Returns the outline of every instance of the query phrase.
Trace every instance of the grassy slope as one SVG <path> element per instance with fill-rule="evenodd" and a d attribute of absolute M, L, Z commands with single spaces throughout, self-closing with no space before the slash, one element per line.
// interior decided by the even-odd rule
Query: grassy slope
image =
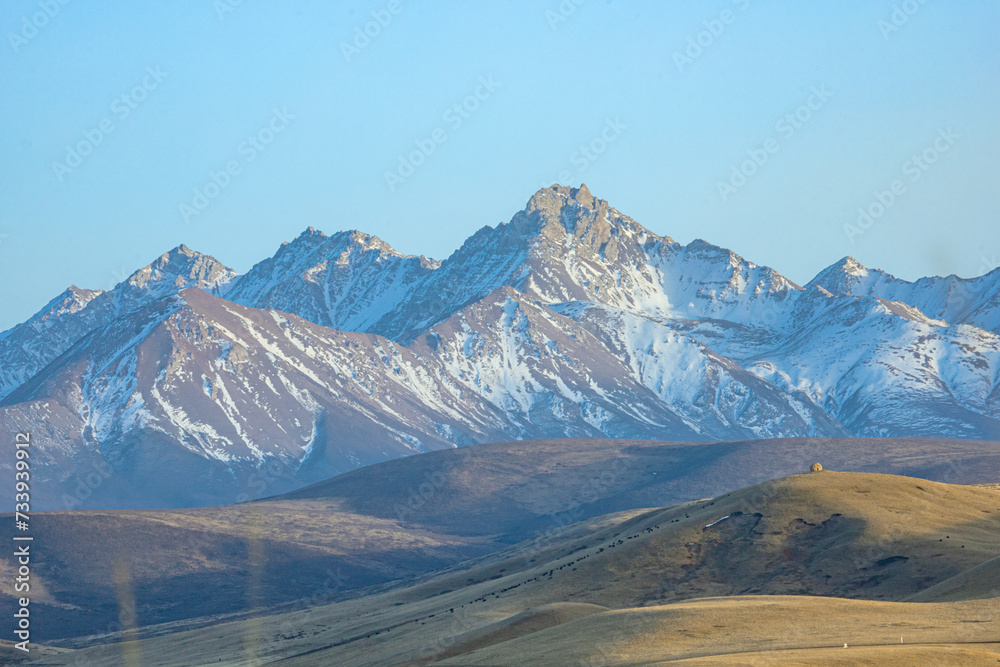
<path fill-rule="evenodd" d="M 978 599 L 995 598 L 1000 598 L 1000 556 L 957 575 L 905 599 L 914 602 L 931 602 Z"/>
<path fill-rule="evenodd" d="M 634 650 L 668 659 L 711 656 L 726 651 L 768 651 L 777 648 L 818 649 L 850 643 L 884 643 L 902 634 L 914 643 L 996 641 L 998 629 L 997 600 L 927 604 L 891 604 L 1000 555 L 1000 493 L 989 489 L 947 485 L 902 477 L 824 472 L 783 478 L 705 500 L 658 510 L 626 512 L 573 525 L 540 542 L 523 543 L 444 571 L 415 585 L 359 599 L 252 621 L 242 621 L 148 639 L 134 646 L 146 664 L 193 664 L 245 660 L 251 652 L 265 662 L 281 659 L 288 665 L 335 664 L 354 665 L 427 664 L 468 648 L 476 650 L 453 658 L 456 664 L 539 664 L 533 653 L 558 657 L 556 665 L 579 659 L 625 665 L 638 654 L 615 658 L 616 641 L 638 641 L 621 634 L 639 626 L 636 619 L 649 619 L 657 645 Z M 511 628 L 556 602 L 604 605 L 619 611 L 597 613 L 511 639 Z M 122 664 L 122 645 L 94 647 L 77 654 L 104 664 Z M 708 601 L 680 601 L 704 596 L 728 596 Z M 521 657 L 494 663 L 498 655 Z M 797 640 L 779 646 L 791 632 Z M 815 595 L 859 598 L 844 601 Z M 986 648 L 958 647 L 959 652 Z"/>
<path fill-rule="evenodd" d="M 906 661 L 918 655 L 935 656 L 937 647 L 908 648 L 905 644 L 969 644 L 964 651 L 992 651 L 994 663 L 1000 657 L 995 648 L 983 647 L 983 643 L 996 642 L 1000 624 L 993 601 L 926 604 L 889 603 L 825 598 L 776 596 L 772 597 L 711 598 L 650 608 L 612 611 L 590 616 L 441 662 L 442 665 L 587 664 L 619 665 L 658 664 L 670 661 L 716 656 L 706 664 L 734 664 L 734 654 L 751 654 L 758 664 L 770 664 L 774 657 L 794 658 L 787 653 L 798 649 L 798 659 L 813 661 L 881 655 L 890 664 L 921 664 Z"/>
<path fill-rule="evenodd" d="M 534 537 L 539 533 L 586 518 L 639 507 L 658 507 L 721 493 L 804 469 L 816 459 L 831 469 L 903 473 L 953 482 L 988 482 L 1000 479 L 1000 443 L 962 440 L 906 439 L 792 439 L 693 444 L 639 441 L 577 439 L 499 443 L 429 453 L 373 465 L 273 500 L 228 507 L 188 510 L 35 513 L 36 610 L 47 621 L 36 628 L 40 639 L 68 638 L 115 628 L 121 606 L 134 597 L 139 626 L 299 601 L 314 606 L 356 594 L 359 589 L 426 573 Z M 12 606 L 10 597 L 0 594 L 0 613 Z M 0 571 L 12 565 L 9 553 L 0 557 Z"/>

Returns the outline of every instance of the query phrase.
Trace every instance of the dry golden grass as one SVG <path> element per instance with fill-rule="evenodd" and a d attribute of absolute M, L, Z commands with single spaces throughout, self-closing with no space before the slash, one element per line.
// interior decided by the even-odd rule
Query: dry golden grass
<path fill-rule="evenodd" d="M 785 651 L 730 654 L 701 658 L 685 659 L 660 663 L 682 667 L 716 667 L 723 665 L 730 667 L 808 667 L 997 667 L 1000 643 L 977 645 L 946 644 L 930 645 L 903 645 L 864 647 L 803 649 L 794 649 Z"/>
<path fill-rule="evenodd" d="M 334 604 L 249 621 L 222 622 L 190 631 L 181 625 L 132 647 L 145 665 L 247 664 L 250 650 L 259 664 L 317 665 L 469 664 L 654 664 L 668 660 L 725 657 L 764 664 L 779 649 L 781 661 L 838 660 L 843 643 L 855 646 L 858 658 L 902 660 L 931 656 L 944 660 L 979 659 L 995 650 L 986 644 L 999 638 L 998 599 L 916 604 L 897 601 L 967 572 L 959 595 L 980 596 L 985 586 L 975 568 L 1000 555 L 1000 493 L 989 489 L 935 483 L 912 478 L 824 471 L 779 479 L 709 499 L 657 510 L 635 510 L 590 520 L 431 575 L 413 585 Z M 80 657 L 102 665 L 125 664 L 121 645 L 103 645 L 65 656 L 62 665 Z M 614 611 L 592 613 L 593 608 L 565 604 L 605 605 Z M 567 609 L 586 610 L 587 616 L 573 620 Z"/>
<path fill-rule="evenodd" d="M 117 567 L 129 573 L 140 625 L 169 623 L 225 614 L 240 615 L 262 604 L 275 612 L 299 604 L 317 604 L 316 592 L 325 591 L 319 604 L 357 594 L 367 587 L 404 581 L 528 539 L 556 526 L 640 507 L 664 507 L 694 498 L 714 496 L 757 482 L 805 470 L 815 460 L 834 470 L 879 470 L 966 483 L 1000 481 L 1000 442 L 907 438 L 878 439 L 794 439 L 696 443 L 595 439 L 520 441 L 433 452 L 369 466 L 279 498 L 229 507 L 150 511 L 49 512 L 34 516 L 37 556 L 33 574 L 44 588 L 36 597 L 38 613 L 48 620 L 37 636 L 78 647 L 81 636 L 105 631 L 120 618 L 118 593 L 110 583 Z M 697 571 L 683 580 L 667 577 L 663 591 L 642 583 L 627 597 L 614 597 L 615 605 L 660 603 L 697 594 L 765 592 L 718 573 L 728 555 L 692 554 Z M 846 582 L 842 588 L 822 586 L 812 565 L 795 560 L 782 569 L 788 573 L 776 591 L 842 595 L 858 582 Z M 610 567 L 642 579 L 643 565 L 630 566 L 635 554 Z M 971 553 L 955 557 L 947 551 L 949 574 L 957 574 L 973 557 Z M 803 589 L 789 589 L 796 567 L 806 577 Z M 677 559 L 663 552 L 671 542 L 650 545 L 647 553 Z M 888 590 L 880 572 L 872 572 L 874 589 Z M 941 580 L 936 572 L 915 573 L 929 584 Z M 0 572 L 13 565 L 11 554 L 0 554 Z M 867 531 L 868 548 L 877 552 L 883 548 Z M 0 588 L 0 606 L 11 603 L 9 590 Z M 563 543 L 568 535 L 561 533 L 551 544 Z M 712 577 L 721 585 L 705 588 Z M 893 568 L 905 573 L 912 564 Z"/>
<path fill-rule="evenodd" d="M 507 665 L 530 664 L 561 665 L 656 665 L 678 660 L 713 657 L 717 664 L 732 664 L 737 654 L 785 654 L 791 650 L 822 652 L 824 659 L 848 656 L 851 650 L 871 651 L 875 647 L 898 649 L 901 640 L 915 644 L 968 644 L 967 649 L 994 653 L 994 660 L 1000 659 L 1000 653 L 984 646 L 1000 637 L 1000 622 L 996 600 L 953 603 L 914 604 L 787 596 L 712 598 L 648 608 L 617 610 L 593 615 L 440 662 L 441 665 Z M 759 665 L 766 662 L 764 655 L 758 655 Z M 927 653 L 931 646 L 919 650 Z"/>
<path fill-rule="evenodd" d="M 449 646 L 433 656 L 433 660 L 437 661 L 470 653 L 476 650 L 535 633 L 583 617 L 608 610 L 607 607 L 582 603 L 552 603 L 524 611 L 509 618 L 463 634 L 456 637 Z M 417 659 L 407 664 L 416 667 L 428 664 L 429 659 Z"/>

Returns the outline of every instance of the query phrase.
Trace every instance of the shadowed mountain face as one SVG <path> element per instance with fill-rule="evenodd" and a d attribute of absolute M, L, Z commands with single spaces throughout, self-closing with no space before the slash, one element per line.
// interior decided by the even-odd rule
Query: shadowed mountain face
<path fill-rule="evenodd" d="M 399 254 L 381 240 L 355 231 L 328 236 L 311 229 L 242 276 L 181 245 L 108 292 L 69 289 L 28 322 L 0 335 L 0 438 L 21 430 L 34 433 L 38 508 L 181 507 L 229 502 L 287 491 L 361 466 L 420 452 L 515 439 L 602 437 L 689 441 L 765 438 L 913 436 L 1000 439 L 1000 271 L 975 279 L 937 278 L 908 283 L 845 259 L 820 273 L 804 288 L 723 248 L 698 240 L 684 246 L 651 232 L 586 189 L 555 186 L 540 191 L 507 223 L 481 229 L 443 262 Z M 0 470 L 12 465 L 10 450 L 2 450 Z"/>
<path fill-rule="evenodd" d="M 996 582 L 983 579 L 1000 550 L 1000 493 L 992 489 L 945 484 L 908 477 L 823 471 L 791 476 L 660 509 L 638 509 L 590 518 L 446 569 L 408 584 L 337 602 L 321 595 L 304 609 L 272 608 L 269 617 L 247 620 L 232 616 L 139 630 L 144 639 L 125 651 L 113 643 L 72 652 L 45 664 L 71 664 L 74 659 L 110 665 L 127 664 L 129 654 L 163 665 L 235 661 L 253 651 L 261 663 L 372 665 L 401 664 L 511 664 L 510 656 L 541 664 L 635 664 L 639 656 L 689 657 L 777 649 L 815 649 L 841 645 L 838 636 L 861 645 L 897 645 L 902 633 L 909 644 L 987 643 L 997 639 Z M 314 500 L 276 500 L 260 533 L 276 538 L 280 518 Z M 213 524 L 204 510 L 158 513 L 162 520 L 201 516 L 201 527 L 232 535 L 228 522 Z M 937 604 L 899 604 L 914 594 L 952 600 Z M 64 643 L 75 648 L 120 639 L 114 635 Z M 299 539 L 308 539 L 313 523 L 305 520 Z M 206 574 L 203 590 L 211 590 L 213 578 Z"/>
<path fill-rule="evenodd" d="M 721 496 L 745 486 L 803 470 L 815 460 L 832 469 L 902 473 L 959 484 L 1000 480 L 1000 443 L 964 440 L 896 439 L 852 440 L 760 440 L 696 444 L 601 439 L 520 441 L 437 451 L 375 464 L 285 495 L 253 503 L 189 510 L 67 512 L 40 513 L 33 517 L 33 609 L 51 621 L 37 631 L 47 639 L 105 632 L 118 621 L 122 593 L 115 577 L 129 580 L 139 625 L 186 620 L 211 614 L 242 613 L 259 605 L 320 605 L 364 594 L 364 588 L 418 576 L 521 544 L 519 553 L 544 552 L 557 555 L 576 549 L 566 545 L 591 532 L 578 522 L 624 512 L 627 517 L 658 507 Z M 908 564 L 858 573 L 828 587 L 823 559 L 843 548 L 836 540 L 872 535 L 861 520 L 844 509 L 869 496 L 846 496 L 839 506 L 832 490 L 822 500 L 831 508 L 827 515 L 786 514 L 760 522 L 757 508 L 731 506 L 742 514 L 723 521 L 697 554 L 699 571 L 667 588 L 708 593 L 712 581 L 729 581 L 734 593 L 756 585 L 758 570 L 749 568 L 739 581 L 726 564 L 757 548 L 783 586 L 769 592 L 796 592 L 793 564 L 774 559 L 772 530 L 788 531 L 797 549 L 810 550 L 809 578 L 801 580 L 811 593 L 872 597 L 887 585 L 904 586 L 900 573 L 920 579 L 933 576 Z M 909 485 L 885 509 L 938 502 Z M 506 555 L 514 564 L 496 565 L 477 582 L 528 566 L 530 557 Z M 934 559 L 934 584 L 961 570 Z M 691 516 L 708 524 L 724 515 L 710 505 Z M 896 578 L 865 590 L 860 584 L 886 571 Z M 644 599 L 675 599 L 646 581 Z M 779 494 L 754 500 L 790 504 L 792 513 L 800 503 Z M 15 563 L 10 553 L 0 560 L 0 569 L 11 570 Z M 465 574 L 437 591 L 467 585 Z M 900 555 L 893 552 L 870 557 L 875 561 Z M 893 544 L 905 539 L 888 527 Z"/>

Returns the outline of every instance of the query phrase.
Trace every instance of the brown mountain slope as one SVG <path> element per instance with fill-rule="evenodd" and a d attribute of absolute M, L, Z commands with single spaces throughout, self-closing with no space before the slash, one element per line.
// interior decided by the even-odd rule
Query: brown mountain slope
<path fill-rule="evenodd" d="M 251 654 L 264 665 L 280 660 L 289 665 L 337 664 L 348 665 L 428 664 L 451 655 L 456 665 L 473 656 L 483 664 L 569 664 L 530 658 L 529 648 L 504 662 L 483 643 L 506 638 L 498 629 L 518 625 L 517 615 L 555 603 L 583 603 L 652 614 L 657 636 L 670 637 L 664 659 L 715 655 L 726 641 L 740 651 L 773 650 L 792 621 L 806 623 L 788 648 L 813 649 L 851 643 L 884 643 L 885 633 L 914 633 L 912 641 L 957 643 L 997 639 L 996 601 L 929 604 L 896 604 L 816 598 L 826 596 L 895 602 L 1000 555 L 1000 492 L 886 475 L 821 472 L 778 479 L 716 497 L 657 510 L 627 512 L 590 520 L 445 570 L 414 585 L 343 602 L 247 621 L 240 621 L 144 639 L 135 645 L 145 664 L 196 664 L 242 660 Z M 632 612 L 612 611 L 589 616 L 494 645 L 495 651 L 552 637 L 583 647 L 559 660 L 603 659 L 600 647 L 617 626 L 598 619 Z M 120 665 L 122 645 L 97 646 L 67 656 Z M 673 604 L 696 597 L 747 596 L 728 601 Z M 586 631 L 576 635 L 565 629 L 586 622 Z M 765 596 L 790 596 L 772 604 Z M 464 647 L 477 649 L 470 654 L 454 655 Z M 623 632 L 636 624 L 626 619 Z M 769 640 L 758 642 L 751 631 Z M 848 629 L 837 635 L 838 623 Z"/>

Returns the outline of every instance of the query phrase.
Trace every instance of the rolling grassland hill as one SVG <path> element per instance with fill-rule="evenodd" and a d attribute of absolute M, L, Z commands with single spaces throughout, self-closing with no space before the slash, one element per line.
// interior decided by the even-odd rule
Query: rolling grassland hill
<path fill-rule="evenodd" d="M 216 664 L 355 665 L 672 664 L 890 664 L 987 664 L 1000 658 L 996 645 L 1000 631 L 996 581 L 988 577 L 1000 552 L 1000 493 L 991 489 L 889 475 L 824 471 L 790 476 L 661 509 L 625 511 L 581 521 L 555 532 L 548 540 L 523 542 L 442 570 L 415 583 L 352 600 L 274 615 L 158 634 L 138 641 L 100 645 L 49 658 L 51 664 L 70 664 L 77 658 L 114 666 L 136 658 L 144 665 Z M 904 602 L 922 594 L 940 602 Z"/>
<path fill-rule="evenodd" d="M 39 640 L 63 640 L 75 646 L 79 638 L 118 627 L 124 581 L 130 586 L 136 626 L 176 622 L 206 623 L 203 618 L 283 605 L 314 606 L 358 596 L 371 586 L 402 586 L 413 578 L 526 541 L 540 546 L 560 539 L 571 524 L 616 512 L 674 505 L 695 498 L 714 497 L 753 484 L 804 470 L 811 461 L 822 461 L 830 469 L 899 474 L 955 483 L 983 483 L 1000 478 L 1000 443 L 980 440 L 890 439 L 795 439 L 692 443 L 594 439 L 516 441 L 426 453 L 369 466 L 292 493 L 252 503 L 196 509 L 47 512 L 34 514 L 33 607 L 47 622 L 35 628 Z M 0 610 L 14 607 L 13 590 L 0 592 Z M 0 569 L 7 572 L 16 565 L 11 555 L 0 556 Z"/>

